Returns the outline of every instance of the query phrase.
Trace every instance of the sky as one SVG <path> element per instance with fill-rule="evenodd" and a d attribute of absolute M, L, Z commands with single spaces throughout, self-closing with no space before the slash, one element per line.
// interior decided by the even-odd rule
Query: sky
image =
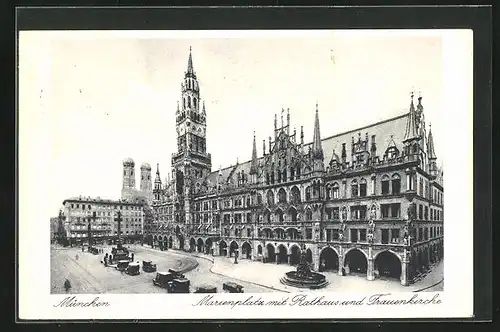
<path fill-rule="evenodd" d="M 176 149 L 175 116 L 177 101 L 181 100 L 181 85 L 191 46 L 194 67 L 200 83 L 200 94 L 206 105 L 207 117 L 207 150 L 211 153 L 213 170 L 251 159 L 253 131 L 257 136 L 257 155 L 262 156 L 262 140 L 273 134 L 274 114 L 280 115 L 282 108 L 290 110 L 292 128 L 296 126 L 298 137 L 303 124 L 306 143 L 312 141 L 315 106 L 318 102 L 322 138 L 400 115 L 408 111 L 411 90 L 421 94 L 427 126 L 431 122 L 438 160 L 444 151 L 446 119 L 443 112 L 446 108 L 443 99 L 443 42 L 438 35 L 414 35 L 328 32 L 316 35 L 291 33 L 285 35 L 261 34 L 257 37 L 219 34 L 206 39 L 200 34 L 186 33 L 181 37 L 158 33 L 151 35 L 67 31 L 63 32 L 21 32 L 19 43 L 19 166 L 29 168 L 29 172 L 20 173 L 20 183 L 38 188 L 37 193 L 45 200 L 44 214 L 55 217 L 64 199 L 78 195 L 118 199 L 122 185 L 122 160 L 128 157 L 135 159 L 137 173 L 142 162 L 150 163 L 154 173 L 159 162 L 162 182 L 170 171 L 170 156 Z"/>

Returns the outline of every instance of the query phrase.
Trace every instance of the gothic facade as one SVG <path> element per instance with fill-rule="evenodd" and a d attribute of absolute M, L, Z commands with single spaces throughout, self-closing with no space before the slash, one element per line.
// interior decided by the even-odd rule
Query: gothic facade
<path fill-rule="evenodd" d="M 263 156 L 257 156 L 254 134 L 252 160 L 213 171 L 206 141 L 207 114 L 201 94 L 190 51 L 187 70 L 181 85 L 182 99 L 176 109 L 177 152 L 172 154 L 171 169 L 166 180 L 162 182 L 158 165 L 152 191 L 153 218 L 145 228 L 145 242 L 155 247 L 179 249 L 262 261 L 266 263 L 297 264 L 302 250 L 316 271 L 335 270 L 341 275 L 361 273 L 371 280 L 383 276 L 399 278 L 406 286 L 443 256 L 443 197 L 442 170 L 438 167 L 431 128 L 427 134 L 422 97 L 418 98 L 416 107 L 412 94 L 408 112 L 394 118 L 326 138 L 321 138 L 319 109 L 316 103 L 315 122 L 311 143 L 304 143 L 304 130 L 301 126 L 299 139 L 296 131 L 290 129 L 290 112 L 282 109 L 281 124 L 275 114 L 274 132 L 263 144 Z"/>

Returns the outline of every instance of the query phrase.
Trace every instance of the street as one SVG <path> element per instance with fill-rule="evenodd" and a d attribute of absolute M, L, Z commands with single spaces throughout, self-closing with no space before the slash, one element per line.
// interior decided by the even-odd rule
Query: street
<path fill-rule="evenodd" d="M 184 274 L 191 281 L 191 291 L 195 290 L 198 285 L 207 284 L 217 287 L 218 292 L 222 292 L 222 284 L 227 281 L 233 281 L 243 286 L 246 293 L 257 293 L 278 291 L 287 292 L 295 292 L 312 291 L 307 289 L 299 289 L 281 284 L 280 279 L 285 273 L 296 268 L 288 265 L 267 264 L 243 259 L 239 260 L 239 264 L 234 264 L 234 258 L 216 257 L 200 254 L 191 254 L 174 250 L 162 251 L 139 245 L 129 245 L 129 250 L 135 254 L 134 261 L 150 260 L 157 265 L 158 271 L 166 271 L 170 268 L 177 268 L 189 266 L 197 266 Z M 64 283 L 68 278 L 72 286 L 70 293 L 82 293 L 93 294 L 112 293 L 135 294 L 166 293 L 165 289 L 153 285 L 152 280 L 157 273 L 147 273 L 141 270 L 140 274 L 136 276 L 130 276 L 111 267 L 105 267 L 101 262 L 105 253 L 111 251 L 111 246 L 103 246 L 104 253 L 97 255 L 81 251 L 81 247 L 65 248 L 53 246 L 51 250 L 51 294 L 65 294 Z M 379 292 L 442 291 L 444 286 L 443 277 L 443 260 L 431 269 L 429 273 L 413 284 L 405 287 L 397 279 L 377 279 L 369 282 L 364 276 L 340 276 L 333 272 L 323 272 L 330 283 L 327 287 L 313 292 L 329 291 L 340 292 Z"/>
<path fill-rule="evenodd" d="M 152 280 L 157 273 L 147 273 L 141 270 L 140 274 L 136 276 L 130 276 L 111 267 L 105 267 L 101 262 L 105 254 L 94 255 L 87 252 L 82 252 L 80 247 L 66 248 L 52 246 L 51 251 L 51 294 L 65 294 L 64 283 L 66 279 L 70 280 L 72 286 L 70 292 L 74 294 L 96 294 L 111 293 L 134 294 L 167 293 L 165 289 L 153 285 Z M 159 251 L 140 246 L 130 245 L 130 250 L 135 255 L 134 260 L 142 263 L 143 260 L 150 260 L 157 265 L 158 271 L 166 271 L 170 268 L 176 268 L 194 263 L 198 263 L 197 267 L 185 274 L 191 283 L 191 291 L 195 290 L 197 286 L 204 284 L 210 284 L 216 287 L 222 293 L 222 282 L 231 281 L 241 284 L 246 292 L 259 293 L 273 291 L 267 288 L 215 274 L 210 271 L 212 262 L 202 258 L 192 257 L 172 251 Z M 111 246 L 102 246 L 105 253 L 111 251 Z"/>

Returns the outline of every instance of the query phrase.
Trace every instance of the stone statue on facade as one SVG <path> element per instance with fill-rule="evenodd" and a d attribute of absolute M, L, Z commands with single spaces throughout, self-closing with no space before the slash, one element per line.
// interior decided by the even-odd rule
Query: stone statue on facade
<path fill-rule="evenodd" d="M 407 212 L 408 220 L 414 220 L 416 217 L 416 204 L 411 202 L 407 209 Z"/>
<path fill-rule="evenodd" d="M 372 220 L 375 219 L 376 219 L 376 211 L 377 209 L 374 203 L 371 208 L 371 213 L 370 215 Z"/>

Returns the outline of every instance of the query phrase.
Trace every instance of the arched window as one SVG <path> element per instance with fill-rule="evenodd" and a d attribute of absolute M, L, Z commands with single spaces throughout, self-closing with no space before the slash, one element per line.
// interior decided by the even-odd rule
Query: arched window
<path fill-rule="evenodd" d="M 296 204 L 300 203 L 301 199 L 300 194 L 300 190 L 295 186 L 293 187 L 292 188 L 290 194 L 290 200 L 292 204 Z"/>
<path fill-rule="evenodd" d="M 367 182 L 363 177 L 360 181 L 359 190 L 359 196 L 364 197 L 367 195 Z"/>
<path fill-rule="evenodd" d="M 312 211 L 309 209 L 307 209 L 306 214 L 306 219 L 307 221 L 311 221 L 312 219 Z"/>
<path fill-rule="evenodd" d="M 306 198 L 306 202 L 307 201 L 311 200 L 311 190 L 310 186 L 308 186 L 305 191 Z"/>
<path fill-rule="evenodd" d="M 197 106 L 197 101 L 196 97 L 193 98 L 193 103 L 195 109 Z"/>
<path fill-rule="evenodd" d="M 188 96 L 188 107 L 191 107 L 191 98 L 192 97 Z"/>
<path fill-rule="evenodd" d="M 274 195 L 272 191 L 270 189 L 267 193 L 267 202 L 269 206 L 274 205 Z"/>
<path fill-rule="evenodd" d="M 327 185 L 325 189 L 326 196 L 326 200 L 330 200 L 331 198 L 331 189 L 330 185 Z"/>
<path fill-rule="evenodd" d="M 183 107 L 185 110 L 186 106 L 186 98 L 183 98 Z"/>
<path fill-rule="evenodd" d="M 285 191 L 282 187 L 278 192 L 278 202 L 281 203 L 286 203 L 286 198 L 287 196 Z"/>
<path fill-rule="evenodd" d="M 287 172 L 286 167 L 284 170 L 283 168 L 282 175 L 282 181 L 285 182 L 287 181 Z"/>
<path fill-rule="evenodd" d="M 352 197 L 357 197 L 359 195 L 358 188 L 358 184 L 356 180 L 352 180 L 351 183 L 351 191 Z"/>
<path fill-rule="evenodd" d="M 389 195 L 390 191 L 390 187 L 389 184 L 390 180 L 388 176 L 387 175 L 383 175 L 381 183 L 382 183 L 382 195 Z"/>
<path fill-rule="evenodd" d="M 293 181 L 294 179 L 295 174 L 294 169 L 292 166 L 290 169 L 290 180 Z"/>
<path fill-rule="evenodd" d="M 423 194 L 423 182 L 422 178 L 420 178 L 419 185 L 419 195 L 422 196 Z"/>
<path fill-rule="evenodd" d="M 335 182 L 332 187 L 332 195 L 334 199 L 338 199 L 339 197 L 339 186 L 337 182 Z"/>
<path fill-rule="evenodd" d="M 401 190 L 401 182 L 399 174 L 396 173 L 392 175 L 392 194 L 399 194 Z"/>

